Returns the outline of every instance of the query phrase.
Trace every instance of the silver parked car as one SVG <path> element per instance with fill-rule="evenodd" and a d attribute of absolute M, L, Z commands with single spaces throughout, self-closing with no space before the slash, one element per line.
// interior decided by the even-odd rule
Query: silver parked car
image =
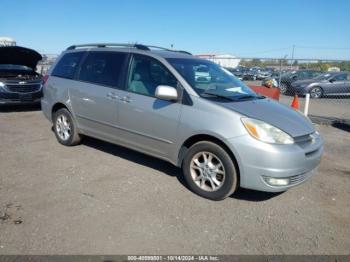
<path fill-rule="evenodd" d="M 311 79 L 295 81 L 292 85 L 294 92 L 300 95 L 304 95 L 310 93 L 310 98 L 320 98 L 325 95 L 350 95 L 350 72 L 328 72 Z"/>
<path fill-rule="evenodd" d="M 90 136 L 121 145 L 162 159 L 182 168 L 185 179 L 191 190 L 203 197 L 219 201 L 229 196 L 239 187 L 272 192 L 284 191 L 303 182 L 313 174 L 320 161 L 323 150 L 323 141 L 311 122 L 299 112 L 255 93 L 230 73 L 216 64 L 209 61 L 197 58 L 183 51 L 166 50 L 150 46 L 121 44 L 90 44 L 69 47 L 57 60 L 49 72 L 43 89 L 42 110 L 46 117 L 53 122 L 55 135 L 60 144 L 70 146 L 78 144 L 83 135 Z M 198 67 L 209 74 L 204 82 L 197 77 Z"/>

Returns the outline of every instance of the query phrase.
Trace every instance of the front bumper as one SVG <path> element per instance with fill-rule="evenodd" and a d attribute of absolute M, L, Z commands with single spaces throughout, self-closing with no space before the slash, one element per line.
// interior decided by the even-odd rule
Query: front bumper
<path fill-rule="evenodd" d="M 321 160 L 323 152 L 323 139 L 319 136 L 306 143 L 297 143 L 290 145 L 276 145 L 264 143 L 257 140 L 248 135 L 228 140 L 229 146 L 237 158 L 240 174 L 240 186 L 244 188 L 270 192 L 281 192 L 298 185 L 302 183 L 315 174 L 315 171 Z M 283 178 L 289 181 L 288 185 L 272 185 L 268 183 L 266 178 Z"/>
<path fill-rule="evenodd" d="M 0 105 L 8 105 L 27 104 L 33 104 L 40 103 L 40 102 L 42 95 L 42 90 L 39 91 L 30 93 L 23 93 L 5 92 L 1 92 L 0 90 Z"/>

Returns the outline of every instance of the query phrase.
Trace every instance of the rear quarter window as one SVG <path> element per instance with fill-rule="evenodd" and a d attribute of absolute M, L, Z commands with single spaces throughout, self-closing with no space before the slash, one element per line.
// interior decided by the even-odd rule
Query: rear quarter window
<path fill-rule="evenodd" d="M 78 68 L 80 62 L 84 54 L 84 52 L 76 52 L 72 53 L 68 53 L 63 56 L 57 64 L 53 70 L 52 75 L 55 76 L 64 78 L 73 79 L 76 72 Z"/>

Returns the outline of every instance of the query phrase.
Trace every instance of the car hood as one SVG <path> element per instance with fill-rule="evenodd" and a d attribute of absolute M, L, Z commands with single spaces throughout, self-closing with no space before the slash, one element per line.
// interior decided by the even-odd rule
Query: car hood
<path fill-rule="evenodd" d="M 287 133 L 293 137 L 296 137 L 312 133 L 315 131 L 314 127 L 310 120 L 301 113 L 294 110 L 286 106 L 267 98 L 263 98 L 265 99 L 260 99 L 247 101 L 237 102 L 215 102 L 222 106 L 235 111 L 245 116 L 263 121 L 272 125 L 282 130 Z"/>
<path fill-rule="evenodd" d="M 8 64 L 23 65 L 32 68 L 34 71 L 37 64 L 42 58 L 42 57 L 39 53 L 34 50 L 18 46 L 6 46 L 4 47 L 0 47 L 0 64 Z"/>

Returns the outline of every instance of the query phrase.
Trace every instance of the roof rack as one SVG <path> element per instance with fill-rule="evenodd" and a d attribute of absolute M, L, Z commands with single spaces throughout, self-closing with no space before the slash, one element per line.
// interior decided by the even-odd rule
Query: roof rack
<path fill-rule="evenodd" d="M 73 45 L 68 47 L 67 50 L 72 50 L 83 47 L 96 47 L 100 48 L 107 47 L 121 47 L 136 48 L 142 50 L 150 50 L 147 46 L 139 44 L 118 43 L 93 43 L 91 44 L 87 44 Z"/>
<path fill-rule="evenodd" d="M 122 43 L 93 43 L 91 44 L 87 44 L 73 45 L 68 47 L 67 50 L 73 50 L 78 48 L 87 47 L 96 47 L 100 48 L 109 47 L 121 47 L 134 48 L 142 50 L 149 51 L 152 49 L 158 49 L 171 52 L 178 52 L 190 55 L 192 55 L 191 53 L 186 51 L 180 50 L 175 50 L 157 46 L 147 45 L 138 44 Z"/>
<path fill-rule="evenodd" d="M 178 50 L 170 49 L 162 47 L 156 46 L 148 45 L 145 47 L 151 48 L 158 49 L 166 51 L 174 52 L 185 53 L 183 54 L 193 55 L 190 52 L 182 50 Z"/>

